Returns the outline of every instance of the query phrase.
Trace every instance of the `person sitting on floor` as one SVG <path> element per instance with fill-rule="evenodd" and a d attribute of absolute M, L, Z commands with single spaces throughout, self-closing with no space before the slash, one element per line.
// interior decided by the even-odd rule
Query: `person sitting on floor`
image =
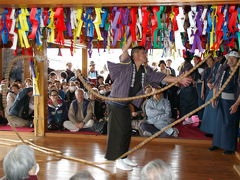
<path fill-rule="evenodd" d="M 10 90 L 7 95 L 7 106 L 5 110 L 5 113 L 8 114 L 9 114 L 9 110 L 10 108 L 13 104 L 18 93 L 19 93 L 19 89 L 20 89 L 18 85 L 19 84 L 13 83 L 10 88 Z"/>
<path fill-rule="evenodd" d="M 75 98 L 75 90 L 78 88 L 75 86 L 75 82 L 71 80 L 70 79 L 68 90 L 66 93 L 65 99 L 67 104 L 67 107 L 69 107 L 72 102 Z"/>
<path fill-rule="evenodd" d="M 91 93 L 89 95 L 90 104 L 91 102 L 93 109 L 94 120 L 99 121 L 104 119 L 106 114 L 106 106 L 105 102 L 97 98 Z M 93 89 L 96 93 L 100 93 L 99 92 L 97 88 L 93 88 Z"/>
<path fill-rule="evenodd" d="M 34 86 L 33 85 L 33 83 L 31 78 L 29 78 L 25 79 L 24 83 L 25 81 L 25 86 L 26 88 Z"/>
<path fill-rule="evenodd" d="M 171 166 L 166 163 L 162 160 L 158 159 L 151 161 L 147 164 L 145 165 L 141 171 L 141 180 L 173 180 L 175 179 L 174 175 L 175 176 L 171 168 Z"/>
<path fill-rule="evenodd" d="M 94 180 L 94 179 L 91 174 L 87 171 L 85 170 L 86 171 L 82 171 L 72 176 L 69 180 Z"/>
<path fill-rule="evenodd" d="M 57 81 L 57 75 L 54 71 L 50 73 L 49 76 L 49 81 L 54 82 L 56 79 Z"/>
<path fill-rule="evenodd" d="M 49 98 L 50 98 L 48 102 L 48 130 L 61 130 L 62 128 L 63 123 L 67 118 L 67 111 L 66 106 L 63 100 L 59 97 L 58 90 L 52 89 L 49 94 Z"/>
<path fill-rule="evenodd" d="M 65 93 L 62 89 L 61 84 L 59 80 L 55 80 L 54 83 L 54 84 L 58 90 L 59 95 L 63 101 L 65 98 Z"/>
<path fill-rule="evenodd" d="M 93 111 L 92 106 L 89 102 L 88 100 L 84 99 L 84 93 L 83 89 L 77 89 L 75 92 L 76 99 L 71 103 L 68 114 L 69 121 L 65 121 L 63 125 L 64 125 L 65 128 L 71 131 L 78 131 L 83 128 L 91 128 L 94 122 L 91 118 L 93 117 Z"/>
<path fill-rule="evenodd" d="M 29 88 L 24 88 L 23 90 L 19 92 L 12 106 L 9 110 L 9 116 L 7 116 L 8 121 L 14 126 L 17 127 L 30 127 L 30 123 L 31 124 L 33 119 L 31 115 L 29 114 L 30 110 L 29 105 L 30 107 L 30 100 L 33 94 L 33 88 L 31 87 L 27 87 Z"/>
<path fill-rule="evenodd" d="M 38 179 L 37 174 L 39 170 L 39 166 L 36 162 L 35 155 L 33 149 L 26 145 L 20 145 L 10 151 L 4 158 L 3 163 L 3 167 L 4 175 L 6 175 L 0 179 L 2 180 L 36 180 Z"/>
<path fill-rule="evenodd" d="M 143 135 L 146 136 L 150 136 L 155 133 L 162 129 L 168 125 L 171 124 L 171 108 L 170 104 L 168 100 L 164 98 L 162 93 L 157 93 L 159 94 L 156 94 L 151 98 L 147 100 L 146 106 L 146 110 L 147 118 L 146 122 L 141 123 L 141 125 L 140 126 L 143 131 Z M 159 136 L 164 137 L 173 136 L 177 137 L 178 135 L 178 130 L 175 128 L 170 128 L 168 129 Z M 158 87 L 153 89 L 154 92 L 161 89 L 161 88 Z"/>

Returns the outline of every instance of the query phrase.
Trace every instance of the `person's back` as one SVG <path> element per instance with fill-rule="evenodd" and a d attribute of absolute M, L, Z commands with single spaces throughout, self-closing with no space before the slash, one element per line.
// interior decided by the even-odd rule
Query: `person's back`
<path fill-rule="evenodd" d="M 148 118 L 147 121 L 153 123 L 155 125 L 166 124 L 170 123 L 171 111 L 171 109 L 170 104 L 168 100 L 164 98 L 159 99 L 161 100 L 156 100 L 152 98 L 151 98 L 147 100 L 146 107 L 146 114 Z"/>

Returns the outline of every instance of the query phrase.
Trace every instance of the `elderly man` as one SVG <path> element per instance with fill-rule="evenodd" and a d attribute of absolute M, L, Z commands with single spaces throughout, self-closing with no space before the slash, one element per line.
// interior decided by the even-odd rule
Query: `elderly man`
<path fill-rule="evenodd" d="M 3 164 L 4 175 L 6 175 L 0 180 L 37 180 L 37 174 L 39 170 L 39 165 L 36 163 L 34 151 L 28 146 L 26 145 L 20 145 L 13 149 L 4 157 Z"/>
<path fill-rule="evenodd" d="M 65 121 L 63 125 L 64 125 L 65 128 L 71 131 L 78 131 L 83 128 L 88 128 L 92 127 L 94 121 L 91 119 L 93 116 L 93 110 L 92 106 L 89 102 L 88 100 L 84 99 L 84 93 L 83 89 L 77 89 L 75 92 L 76 99 L 71 103 L 68 114 L 68 117 L 70 121 Z"/>
<path fill-rule="evenodd" d="M 159 72 L 155 72 L 148 66 L 143 65 L 147 60 L 147 56 L 146 49 L 141 46 L 134 47 L 131 52 L 131 57 L 128 53 L 128 49 L 132 43 L 132 37 L 130 36 L 127 42 L 123 47 L 123 53 L 120 57 L 121 63 L 115 64 L 117 63 L 108 62 L 108 68 L 110 72 L 111 77 L 114 82 L 112 86 L 112 90 L 110 96 L 119 98 L 126 97 L 131 97 L 143 94 L 144 88 L 147 84 L 156 85 L 163 81 L 170 83 L 177 81 L 178 79 L 177 77 L 167 76 L 164 74 Z M 132 130 L 131 125 L 131 115 L 130 110 L 128 106 L 130 102 L 123 102 L 109 101 L 109 123 L 107 149 L 106 153 L 105 158 L 109 160 L 115 160 L 121 155 L 128 151 L 130 143 Z M 116 161 L 116 167 L 123 170 L 132 170 L 132 166 L 137 166 L 137 164 L 131 161 L 126 157 L 122 159 Z M 141 107 L 142 99 L 138 99 L 131 102 L 133 104 L 137 107 Z M 191 78 L 184 78 L 180 83 L 186 86 L 191 82 Z"/>

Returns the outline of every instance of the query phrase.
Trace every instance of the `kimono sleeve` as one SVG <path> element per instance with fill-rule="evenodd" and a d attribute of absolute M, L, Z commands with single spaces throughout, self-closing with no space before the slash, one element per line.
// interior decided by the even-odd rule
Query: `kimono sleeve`
<path fill-rule="evenodd" d="M 127 59 L 120 63 L 115 63 L 108 61 L 107 63 L 109 71 L 110 76 L 113 81 L 118 77 L 120 76 L 121 71 L 125 69 L 126 68 L 126 64 L 130 64 L 131 62 L 131 60 L 129 56 Z"/>
<path fill-rule="evenodd" d="M 147 67 L 147 71 L 146 78 L 147 84 L 151 84 L 153 86 L 159 85 L 162 80 L 163 82 L 163 80 L 166 76 L 166 75 L 160 72 L 157 72 L 153 71 L 153 69 L 149 67 Z"/>

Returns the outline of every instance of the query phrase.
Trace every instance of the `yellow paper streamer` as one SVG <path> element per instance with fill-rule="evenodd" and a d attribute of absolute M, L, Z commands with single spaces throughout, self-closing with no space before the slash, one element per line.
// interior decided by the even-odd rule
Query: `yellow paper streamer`
<path fill-rule="evenodd" d="M 76 32 L 74 38 L 75 39 L 81 35 L 81 31 L 83 23 L 82 17 L 83 9 L 84 8 L 78 8 L 77 11 L 76 17 L 77 21 L 77 25 Z"/>
<path fill-rule="evenodd" d="M 217 6 L 212 6 L 212 9 L 214 9 L 214 13 L 213 11 L 211 16 L 212 20 L 212 29 L 210 33 L 210 48 L 209 46 L 210 50 L 213 46 L 215 38 L 214 39 L 215 31 L 215 26 L 213 25 L 215 25 L 214 21 L 217 16 L 216 12 Z"/>
<path fill-rule="evenodd" d="M 55 31 L 54 16 L 55 13 L 52 8 L 50 10 L 49 8 L 50 15 L 49 19 L 50 19 L 49 25 L 47 27 L 51 29 L 51 33 L 48 40 L 49 43 L 54 43 L 55 37 Z"/>
<path fill-rule="evenodd" d="M 27 20 L 27 16 L 29 16 L 30 15 L 27 9 L 21 8 L 21 12 L 18 17 L 19 19 L 20 26 L 18 30 L 19 36 L 20 44 L 22 48 L 28 48 L 30 47 L 29 42 L 27 37 L 26 32 L 29 31 L 29 28 Z"/>
<path fill-rule="evenodd" d="M 97 33 L 98 39 L 98 40 L 102 41 L 103 39 L 101 35 L 100 28 L 101 27 L 99 27 L 102 22 L 101 17 L 101 13 L 102 13 L 104 12 L 100 9 L 102 8 L 95 8 L 96 18 L 94 22 L 93 22 Z"/>

